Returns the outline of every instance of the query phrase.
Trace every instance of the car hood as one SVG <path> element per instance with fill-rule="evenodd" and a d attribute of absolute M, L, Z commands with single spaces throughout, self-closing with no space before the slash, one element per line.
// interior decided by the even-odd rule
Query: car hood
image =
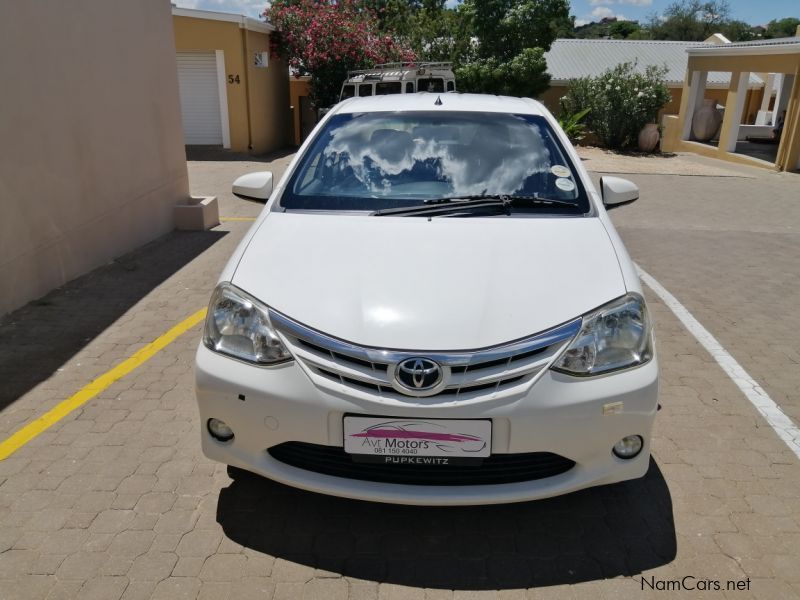
<path fill-rule="evenodd" d="M 414 350 L 454 350 L 479 348 L 499 344 L 537 333 L 572 319 L 625 293 L 625 287 L 615 250 L 601 221 L 596 218 L 474 218 L 381 217 L 271 212 L 246 247 L 231 282 L 292 319 L 330 335 L 359 344 L 383 348 Z"/>

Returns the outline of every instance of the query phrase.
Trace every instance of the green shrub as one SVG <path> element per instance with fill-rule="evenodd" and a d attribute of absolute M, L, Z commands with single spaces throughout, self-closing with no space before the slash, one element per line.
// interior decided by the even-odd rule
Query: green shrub
<path fill-rule="evenodd" d="M 643 73 L 635 71 L 635 63 L 623 63 L 608 70 L 598 77 L 577 79 L 571 82 L 566 95 L 562 100 L 562 108 L 567 114 L 589 109 L 585 119 L 586 126 L 606 148 L 619 149 L 635 145 L 640 131 L 648 123 L 656 121 L 658 111 L 672 98 L 663 79 L 668 69 L 649 65 Z"/>

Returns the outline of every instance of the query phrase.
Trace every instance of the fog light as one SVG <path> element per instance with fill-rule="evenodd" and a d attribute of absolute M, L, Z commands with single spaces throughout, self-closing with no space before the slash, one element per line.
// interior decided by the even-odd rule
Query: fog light
<path fill-rule="evenodd" d="M 224 442 L 230 441 L 234 438 L 234 434 L 232 430 L 224 421 L 214 418 L 210 418 L 207 423 L 208 431 L 213 437 L 219 441 Z"/>
<path fill-rule="evenodd" d="M 630 459 L 635 457 L 641 452 L 643 445 L 643 438 L 638 435 L 631 435 L 623 438 L 613 446 L 613 453 L 618 457 L 624 459 Z"/>

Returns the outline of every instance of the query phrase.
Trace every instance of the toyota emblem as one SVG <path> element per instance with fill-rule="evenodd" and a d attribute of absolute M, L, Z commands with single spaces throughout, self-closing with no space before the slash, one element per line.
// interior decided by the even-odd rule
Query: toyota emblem
<path fill-rule="evenodd" d="M 397 365 L 395 372 L 395 378 L 399 386 L 413 394 L 423 393 L 431 390 L 436 387 L 442 382 L 443 376 L 443 371 L 440 365 L 431 359 L 417 357 L 404 360 Z"/>

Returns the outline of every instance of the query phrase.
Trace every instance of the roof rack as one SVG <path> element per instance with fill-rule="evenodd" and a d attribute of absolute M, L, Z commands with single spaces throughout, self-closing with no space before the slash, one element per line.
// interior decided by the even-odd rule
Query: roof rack
<path fill-rule="evenodd" d="M 376 68 L 452 68 L 452 62 L 411 62 L 397 62 L 383 63 L 376 65 Z"/>
<path fill-rule="evenodd" d="M 452 69 L 452 63 L 448 62 L 393 62 L 389 63 L 381 63 L 372 68 L 355 70 L 348 71 L 348 78 L 360 75 L 379 74 L 388 71 L 392 71 L 416 69 Z"/>

